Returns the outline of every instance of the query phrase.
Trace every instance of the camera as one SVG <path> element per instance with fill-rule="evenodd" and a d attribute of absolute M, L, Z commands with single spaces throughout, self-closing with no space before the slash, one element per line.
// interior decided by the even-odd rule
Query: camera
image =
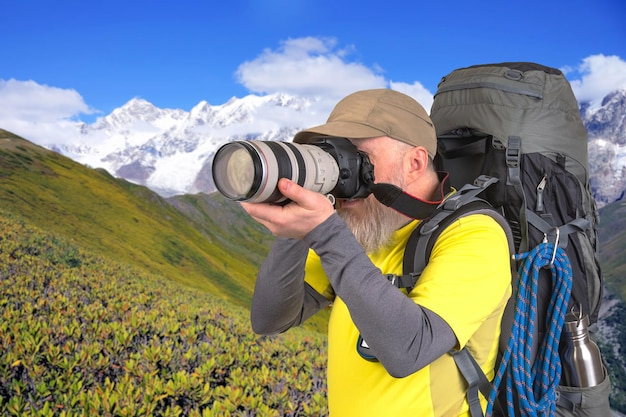
<path fill-rule="evenodd" d="M 219 192 L 229 199 L 237 201 L 257 203 L 283 203 L 288 201 L 278 190 L 277 185 L 279 178 L 288 178 L 306 189 L 323 194 L 330 194 L 336 198 L 353 199 L 366 197 L 370 194 L 374 179 L 373 166 L 366 154 L 358 150 L 348 139 L 339 137 L 319 136 L 310 139 L 306 144 L 272 141 L 236 141 L 222 145 L 217 151 L 213 159 L 212 170 L 213 180 Z"/>

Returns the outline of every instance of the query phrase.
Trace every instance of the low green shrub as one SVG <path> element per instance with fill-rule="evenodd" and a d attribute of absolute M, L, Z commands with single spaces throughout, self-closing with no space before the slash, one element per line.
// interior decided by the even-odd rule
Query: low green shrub
<path fill-rule="evenodd" d="M 0 415 L 17 416 L 319 416 L 327 414 L 325 373 L 326 359 L 325 335 L 298 330 L 276 337 L 260 337 L 252 332 L 246 310 L 202 292 L 184 287 L 168 279 L 83 251 L 60 239 L 28 226 L 21 220 L 2 213 L 0 217 L 0 374 Z"/>

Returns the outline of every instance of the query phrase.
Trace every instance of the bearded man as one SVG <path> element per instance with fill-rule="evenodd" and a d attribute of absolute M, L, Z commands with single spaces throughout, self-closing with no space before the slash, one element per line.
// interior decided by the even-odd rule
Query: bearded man
<path fill-rule="evenodd" d="M 279 191 L 291 201 L 287 204 L 241 203 L 245 210 L 274 234 L 276 239 L 258 274 L 251 309 L 252 328 L 259 334 L 277 334 L 302 323 L 322 308 L 332 307 L 328 328 L 328 403 L 331 416 L 470 416 L 465 383 L 450 352 L 467 347 L 489 379 L 493 379 L 502 314 L 511 293 L 511 273 L 507 238 L 503 229 L 493 218 L 485 214 L 471 214 L 455 221 L 443 231 L 435 243 L 428 263 L 414 288 L 408 293 L 393 285 L 388 276 L 402 274 L 402 262 L 408 238 L 419 222 L 380 203 L 372 193 L 366 198 L 336 201 L 336 207 L 323 195 L 303 188 L 283 177 L 278 184 Z M 445 174 L 436 172 L 433 161 L 437 147 L 434 127 L 423 107 L 407 95 L 389 89 L 362 90 L 347 96 L 336 105 L 325 124 L 295 134 L 294 142 L 301 143 L 320 135 L 348 138 L 373 163 L 376 182 L 392 184 L 416 199 L 436 205 L 454 192 L 445 184 Z M 481 397 L 483 411 L 486 403 Z"/>

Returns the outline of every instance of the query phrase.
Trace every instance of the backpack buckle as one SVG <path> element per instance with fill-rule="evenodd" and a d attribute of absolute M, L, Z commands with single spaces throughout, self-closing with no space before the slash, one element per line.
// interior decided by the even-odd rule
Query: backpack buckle
<path fill-rule="evenodd" d="M 512 168 L 519 167 L 521 154 L 521 138 L 518 136 L 510 136 L 508 141 L 508 145 L 505 154 L 505 159 L 507 167 Z"/>
<path fill-rule="evenodd" d="M 408 290 L 414 287 L 417 281 L 421 275 L 421 272 L 412 272 L 408 274 L 399 276 L 395 274 L 386 274 L 385 276 L 390 283 L 394 286 L 400 289 L 403 288 Z"/>
<path fill-rule="evenodd" d="M 474 185 L 482 189 L 486 188 L 492 184 L 498 182 L 498 178 L 489 176 L 484 174 L 480 174 L 474 181 Z"/>

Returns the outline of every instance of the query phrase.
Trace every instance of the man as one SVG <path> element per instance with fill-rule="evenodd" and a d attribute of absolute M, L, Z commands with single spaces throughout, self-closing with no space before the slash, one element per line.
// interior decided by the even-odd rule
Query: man
<path fill-rule="evenodd" d="M 454 222 L 438 237 L 428 263 L 415 287 L 408 295 L 394 286 L 387 278 L 387 274 L 402 274 L 402 260 L 407 239 L 418 223 L 377 201 L 373 194 L 364 199 L 336 201 L 336 210 L 325 196 L 305 189 L 286 179 L 281 179 L 278 185 L 280 192 L 292 201 L 287 206 L 241 203 L 245 210 L 256 220 L 267 227 L 277 238 L 259 272 L 252 303 L 251 320 L 255 333 L 275 334 L 300 324 L 320 309 L 332 305 L 328 331 L 328 402 L 331 416 L 469 416 L 465 395 L 466 387 L 449 351 L 467 347 L 489 378 L 493 377 L 501 317 L 511 291 L 510 262 L 506 235 L 495 219 L 483 214 L 472 214 Z M 357 91 L 337 103 L 326 124 L 297 133 L 293 141 L 304 144 L 310 137 L 322 135 L 345 137 L 368 156 L 373 165 L 376 182 L 393 184 L 415 198 L 435 204 L 449 193 L 432 165 L 436 150 L 436 136 L 432 122 L 421 105 L 406 95 L 387 89 Z"/>

